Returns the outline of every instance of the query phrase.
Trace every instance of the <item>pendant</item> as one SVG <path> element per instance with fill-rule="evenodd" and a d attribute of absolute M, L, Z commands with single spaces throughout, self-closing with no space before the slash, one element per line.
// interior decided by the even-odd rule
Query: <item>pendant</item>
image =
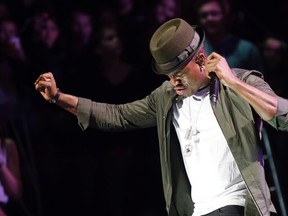
<path fill-rule="evenodd" d="M 187 156 L 191 156 L 192 152 L 192 145 L 190 144 L 186 145 L 185 144 L 184 156 L 189 157 Z"/>
<path fill-rule="evenodd" d="M 193 133 L 194 143 L 197 144 L 200 142 L 199 132 L 200 133 L 197 129 L 194 131 L 193 131 L 192 135 Z"/>
<path fill-rule="evenodd" d="M 190 127 L 190 128 L 186 130 L 185 137 L 186 140 L 191 140 L 192 136 L 192 127 Z"/>

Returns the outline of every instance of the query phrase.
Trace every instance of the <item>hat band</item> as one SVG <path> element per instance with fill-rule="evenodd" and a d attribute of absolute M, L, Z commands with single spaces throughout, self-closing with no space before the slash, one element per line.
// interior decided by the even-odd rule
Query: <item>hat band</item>
<path fill-rule="evenodd" d="M 185 60 L 186 59 L 195 51 L 199 44 L 200 39 L 199 34 L 195 31 L 194 37 L 193 38 L 190 44 L 186 47 L 184 51 L 182 52 L 172 60 L 166 63 L 158 64 L 158 67 L 162 70 L 169 70 L 175 67 Z"/>

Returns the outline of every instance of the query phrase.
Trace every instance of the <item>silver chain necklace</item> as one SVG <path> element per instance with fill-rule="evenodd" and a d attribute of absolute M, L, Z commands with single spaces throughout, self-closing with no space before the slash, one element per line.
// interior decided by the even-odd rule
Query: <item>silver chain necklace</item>
<path fill-rule="evenodd" d="M 193 146 L 193 144 L 196 145 L 200 142 L 200 135 L 199 137 L 200 132 L 197 128 L 197 123 L 202 106 L 204 102 L 205 98 L 209 93 L 210 92 L 206 92 L 201 99 L 195 98 L 197 97 L 192 96 L 189 97 L 189 109 L 190 123 L 190 127 L 186 130 L 184 139 L 189 142 L 187 145 L 185 145 L 184 155 L 186 156 L 190 156 L 192 152 Z M 196 100 L 201 100 L 201 103 L 199 108 L 195 117 L 194 124 L 194 128 L 192 127 L 193 123 L 192 124 L 191 107 L 191 99 L 192 97 Z M 193 142 L 192 144 L 192 136 L 193 138 Z"/>

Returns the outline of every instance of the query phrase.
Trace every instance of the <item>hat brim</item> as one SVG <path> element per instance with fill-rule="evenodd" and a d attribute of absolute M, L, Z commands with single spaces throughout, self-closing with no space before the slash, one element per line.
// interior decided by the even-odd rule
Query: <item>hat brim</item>
<path fill-rule="evenodd" d="M 200 39 L 200 41 L 196 49 L 191 53 L 190 54 L 187 58 L 175 66 L 167 70 L 165 70 L 161 69 L 157 63 L 156 63 L 154 59 L 152 59 L 152 68 L 155 73 L 161 75 L 166 75 L 173 72 L 173 71 L 178 70 L 181 68 L 185 67 L 193 57 L 196 54 L 203 43 L 205 36 L 205 34 L 203 28 L 200 26 L 192 26 L 199 35 Z"/>

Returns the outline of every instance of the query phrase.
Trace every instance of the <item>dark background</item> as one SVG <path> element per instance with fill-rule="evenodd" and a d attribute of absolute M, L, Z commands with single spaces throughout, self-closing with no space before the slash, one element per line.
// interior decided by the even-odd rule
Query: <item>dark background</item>
<path fill-rule="evenodd" d="M 121 134 L 115 133 L 109 133 L 92 130 L 82 131 L 78 125 L 75 117 L 56 106 L 47 103 L 34 88 L 33 83 L 36 77 L 34 73 L 24 85 L 29 89 L 29 98 L 34 109 L 25 110 L 24 108 L 6 122 L 8 127 L 19 146 L 24 185 L 24 207 L 30 216 L 95 215 L 123 215 L 133 215 L 162 216 L 166 215 L 162 186 L 157 137 L 155 128 Z M 263 1 L 231 1 L 236 18 L 233 28 L 235 34 L 248 39 L 259 45 L 268 33 L 275 33 L 287 42 L 288 34 L 287 22 L 288 18 L 288 4 L 286 0 Z M 286 133 L 271 130 L 270 126 L 265 124 L 268 134 L 273 160 L 276 170 L 271 169 L 271 160 L 266 160 L 267 177 L 275 204 L 279 208 L 279 196 L 273 175 L 275 173 L 280 186 L 284 201 L 287 208 L 287 159 L 288 141 Z M 108 5 L 113 8 L 118 6 L 112 1 L 66 0 L 55 0 L 53 1 L 42 1 L 53 6 L 61 22 L 67 18 L 67 13 L 72 5 L 88 8 L 97 15 L 103 5 Z M 131 89 L 131 99 L 141 98 L 161 84 L 161 80 L 148 67 L 144 68 L 146 76 L 139 88 L 143 88 L 141 92 Z M 181 17 L 192 23 L 195 19 L 195 14 L 193 10 L 193 1 L 183 1 L 178 1 L 181 12 Z M 21 0 L 12 0 L 11 3 L 16 15 L 21 13 Z M 143 56 L 137 51 L 136 57 L 141 58 L 146 55 L 151 58 L 147 48 L 148 37 L 143 42 Z M 79 86 L 85 86 L 90 77 L 84 73 L 79 75 Z M 78 89 L 66 87 L 62 91 L 78 95 Z M 141 1 L 145 10 L 149 10 L 150 1 Z M 122 30 L 130 30 L 128 26 L 121 26 Z M 84 92 L 80 96 L 89 97 Z M 105 91 L 98 93 L 105 95 Z M 286 79 L 286 76 L 278 79 Z M 120 95 L 125 98 L 128 95 Z M 64 86 L 60 82 L 60 87 Z M 106 143 L 110 143 L 107 148 Z M 129 42 L 133 44 L 133 40 Z"/>

